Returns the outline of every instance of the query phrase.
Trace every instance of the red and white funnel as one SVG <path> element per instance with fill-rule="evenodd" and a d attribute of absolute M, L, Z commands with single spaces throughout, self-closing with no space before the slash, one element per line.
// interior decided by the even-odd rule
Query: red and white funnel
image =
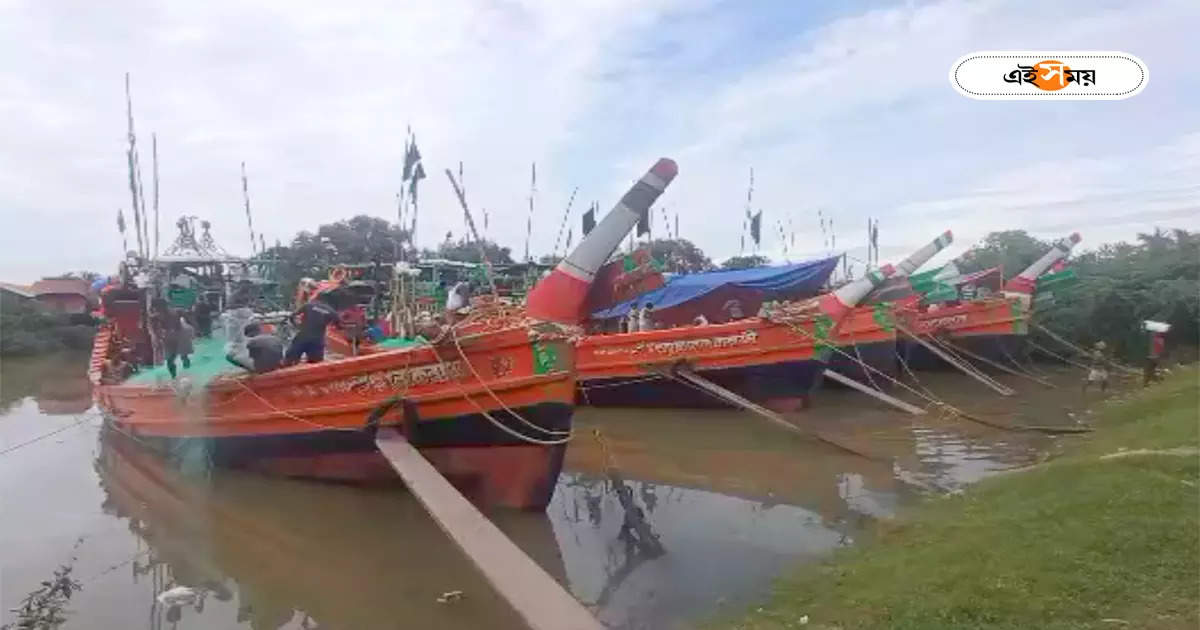
<path fill-rule="evenodd" d="M 556 268 L 533 288 L 527 296 L 526 309 L 528 315 L 533 318 L 570 324 L 579 323 L 585 318 L 584 304 L 597 270 L 605 263 L 628 233 L 673 180 L 678 171 L 676 163 L 669 158 L 662 158 L 638 181 L 630 188 L 615 206 Z"/>
<path fill-rule="evenodd" d="M 1054 244 L 1051 250 L 1015 277 L 1011 278 L 1006 284 L 1004 288 L 1005 293 L 1012 293 L 1030 297 L 1035 291 L 1037 278 L 1056 262 L 1067 257 L 1075 245 L 1081 241 L 1080 235 L 1076 232 Z"/>
<path fill-rule="evenodd" d="M 915 252 L 896 266 L 895 277 L 905 277 L 910 275 L 922 266 L 935 255 L 953 242 L 953 235 L 951 230 L 947 230 L 931 242 Z"/>
<path fill-rule="evenodd" d="M 859 302 L 887 279 L 895 273 L 895 268 L 891 264 L 886 264 L 875 270 L 868 271 L 864 277 L 842 286 L 835 291 L 820 297 L 818 305 L 821 311 L 828 316 L 836 323 L 846 316 Z"/>

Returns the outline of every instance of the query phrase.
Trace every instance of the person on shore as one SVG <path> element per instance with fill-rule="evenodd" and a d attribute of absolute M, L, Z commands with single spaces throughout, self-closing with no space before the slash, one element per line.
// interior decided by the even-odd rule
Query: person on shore
<path fill-rule="evenodd" d="M 631 307 L 626 318 L 627 324 L 626 328 L 628 332 L 637 332 L 640 330 L 639 321 L 640 323 L 639 315 L 640 315 L 638 303 L 634 303 Z"/>
<path fill-rule="evenodd" d="M 310 363 L 323 361 L 324 357 L 326 328 L 331 324 L 337 327 L 341 326 L 338 313 L 330 303 L 332 299 L 329 293 L 323 293 L 300 307 L 292 316 L 293 323 L 299 317 L 299 330 L 291 342 L 284 358 L 284 364 L 289 366 L 298 363 L 303 356 Z"/>
<path fill-rule="evenodd" d="M 1109 383 L 1108 378 L 1107 363 L 1104 352 L 1106 345 L 1104 341 L 1099 341 L 1094 345 L 1093 349 L 1089 355 L 1089 369 L 1087 377 L 1084 382 L 1083 389 L 1085 393 L 1090 385 L 1094 384 L 1098 386 L 1102 392 L 1106 392 Z"/>
<path fill-rule="evenodd" d="M 244 327 L 243 333 L 246 340 L 244 346 L 240 352 L 229 352 L 226 356 L 227 361 L 252 372 L 261 374 L 277 369 L 281 366 L 284 350 L 282 340 L 272 334 L 264 334 L 261 325 L 255 321 Z"/>
<path fill-rule="evenodd" d="M 702 313 L 696 316 L 693 321 L 693 325 L 698 326 L 705 326 L 709 325 L 709 321 L 705 315 Z"/>
<path fill-rule="evenodd" d="M 1147 387 L 1152 382 L 1158 381 L 1160 377 L 1158 371 L 1159 363 L 1165 349 L 1165 334 L 1161 332 L 1151 332 L 1150 341 L 1147 355 L 1144 366 L 1143 377 L 1143 387 Z"/>

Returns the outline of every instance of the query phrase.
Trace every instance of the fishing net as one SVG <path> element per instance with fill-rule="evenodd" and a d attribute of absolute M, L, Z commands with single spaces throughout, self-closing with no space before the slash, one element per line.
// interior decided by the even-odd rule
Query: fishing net
<path fill-rule="evenodd" d="M 228 362 L 225 357 L 226 353 L 226 342 L 224 334 L 220 331 L 214 331 L 211 337 L 194 338 L 193 345 L 194 352 L 190 357 L 190 368 L 183 368 L 180 360 L 176 359 L 176 366 L 179 377 L 186 377 L 197 387 L 205 385 L 222 374 L 245 374 L 245 370 Z M 137 373 L 131 376 L 126 382 L 130 384 L 152 385 L 171 381 L 171 376 L 165 364 L 151 367 L 144 367 Z"/>

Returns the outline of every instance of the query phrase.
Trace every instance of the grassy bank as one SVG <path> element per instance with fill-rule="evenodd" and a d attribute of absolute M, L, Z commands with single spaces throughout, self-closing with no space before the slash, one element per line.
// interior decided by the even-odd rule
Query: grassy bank
<path fill-rule="evenodd" d="M 723 627 L 749 629 L 798 628 L 831 628 L 1196 628 L 1200 617 L 1200 488 L 1198 399 L 1200 371 L 1189 368 L 1177 370 L 1160 384 L 1099 405 L 1095 432 L 1077 440 L 1064 455 L 1031 470 L 989 478 L 957 496 L 929 499 L 891 522 L 883 523 L 871 542 L 840 552 L 825 565 L 806 568 L 780 581 L 770 600 L 743 618 L 719 623 Z M 1103 457 L 1123 450 L 1172 450 L 1170 454 L 1148 453 Z"/>

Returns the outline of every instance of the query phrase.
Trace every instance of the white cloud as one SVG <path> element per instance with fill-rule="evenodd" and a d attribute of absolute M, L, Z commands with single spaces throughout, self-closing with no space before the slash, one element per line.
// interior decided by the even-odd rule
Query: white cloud
<path fill-rule="evenodd" d="M 1194 185 L 1200 84 L 1185 55 L 1200 9 L 1186 1 L 1105 5 L 945 0 L 877 9 L 816 24 L 777 27 L 787 40 L 756 41 L 745 12 L 785 13 L 782 5 L 728 5 L 699 0 L 474 3 L 464 0 L 404 3 L 219 2 L 205 3 L 18 3 L 0 6 L 0 133 L 8 150 L 0 154 L 0 278 L 18 281 L 69 268 L 110 268 L 120 249 L 113 214 L 129 204 L 124 168 L 123 72 L 131 70 L 143 164 L 149 165 L 150 131 L 159 135 L 164 224 L 185 212 L 213 218 L 217 238 L 231 250 L 246 251 L 237 163 L 247 161 L 256 226 L 271 240 L 360 212 L 392 218 L 406 126 L 416 130 L 429 174 L 421 189 L 420 241 L 429 246 L 463 223 L 441 170 L 465 162 L 467 196 L 475 209 L 489 208 L 492 235 L 521 254 L 524 239 L 530 161 L 538 161 L 539 192 L 533 251 L 550 250 L 570 188 L 581 186 L 577 210 L 596 198 L 603 208 L 661 154 L 678 158 L 682 173 L 662 202 L 681 215 L 682 232 L 718 259 L 737 252 L 747 169 L 756 168 L 755 208 L 766 210 L 765 248 L 777 249 L 775 220 L 791 218 L 800 252 L 822 250 L 815 209 L 834 215 L 841 245 L 860 243 L 867 215 L 881 217 L 883 247 L 903 252 L 949 227 L 965 238 L 995 228 L 1056 229 L 1079 219 L 1104 216 L 1103 238 L 1129 237 L 1143 222 L 1120 219 L 1141 211 L 1178 226 L 1197 226 L 1181 209 L 1196 205 Z M 1153 79 L 1145 92 L 1127 102 L 1066 104 L 978 103 L 956 95 L 944 77 L 951 61 L 968 50 L 1041 47 L 1130 50 L 1149 63 Z M 1056 186 L 1035 184 L 1046 169 L 1060 174 Z"/>

